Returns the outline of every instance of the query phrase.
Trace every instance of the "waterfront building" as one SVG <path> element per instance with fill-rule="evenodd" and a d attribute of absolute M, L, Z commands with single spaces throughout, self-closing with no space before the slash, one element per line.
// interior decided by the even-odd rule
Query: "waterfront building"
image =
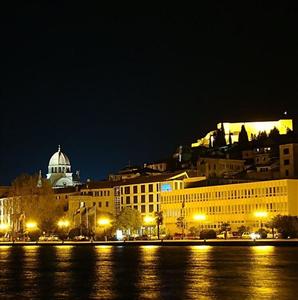
<path fill-rule="evenodd" d="M 162 191 L 160 194 L 161 204 L 161 211 L 163 211 L 164 221 L 164 225 L 169 233 L 173 234 L 180 231 L 176 224 L 179 217 L 183 217 L 186 231 L 193 226 L 199 226 L 205 229 L 212 229 L 219 231 L 223 223 L 229 223 L 232 230 L 237 230 L 241 225 L 246 226 L 253 230 L 260 228 L 262 223 L 263 224 L 278 214 L 298 216 L 298 179 L 282 179 L 277 180 L 251 182 L 210 186 L 204 186 L 171 190 L 173 189 L 166 190 L 161 187 Z M 261 216 L 267 216 L 264 218 L 258 217 L 258 212 L 262 212 Z M 205 218 L 196 218 L 196 215 L 201 215 Z"/>
<path fill-rule="evenodd" d="M 238 141 L 239 134 L 241 130 L 242 125 L 244 125 L 250 141 L 253 136 L 257 136 L 261 132 L 265 132 L 269 134 L 271 130 L 275 128 L 278 129 L 280 134 L 286 134 L 288 130 L 293 130 L 293 121 L 290 119 L 279 119 L 281 120 L 273 121 L 249 122 L 242 122 L 232 123 L 226 122 L 217 124 L 217 129 L 220 130 L 223 124 L 225 135 L 226 143 L 229 144 L 231 140 L 232 144 L 233 143 Z M 203 138 L 199 139 L 190 146 L 194 147 L 192 148 L 202 146 L 209 147 L 213 141 L 213 137 L 216 131 L 217 130 L 213 130 L 208 133 Z"/>
<path fill-rule="evenodd" d="M 102 182 L 89 182 L 81 188 L 80 192 L 76 194 L 68 196 L 68 210 L 67 214 L 73 228 L 82 226 L 95 232 L 99 225 L 97 221 L 101 216 L 108 216 L 112 217 L 116 215 L 119 204 L 117 193 L 117 189 L 114 185 L 114 182 L 108 181 L 104 181 Z"/>

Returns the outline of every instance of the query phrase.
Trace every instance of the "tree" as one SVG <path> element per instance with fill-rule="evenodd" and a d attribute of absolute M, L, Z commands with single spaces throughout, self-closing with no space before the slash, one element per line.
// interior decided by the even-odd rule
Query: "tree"
<path fill-rule="evenodd" d="M 241 128 L 241 130 L 239 134 L 238 141 L 239 145 L 242 149 L 246 148 L 249 144 L 248 135 L 244 125 L 242 125 Z"/>
<path fill-rule="evenodd" d="M 38 178 L 38 175 L 33 175 L 23 174 L 18 177 L 12 182 L 10 194 L 11 199 L 10 204 L 10 210 L 12 213 L 13 229 L 20 229 L 20 231 L 24 231 L 26 221 L 32 221 L 36 222 L 39 229 L 46 232 L 53 231 L 56 226 L 58 220 L 64 213 L 65 201 L 57 200 L 50 184 L 48 180 Z M 41 180 L 41 186 L 37 186 L 38 180 Z"/>
<path fill-rule="evenodd" d="M 140 212 L 137 210 L 129 208 L 124 208 L 120 213 L 116 219 L 115 223 L 115 227 L 118 229 L 124 230 L 130 232 L 138 230 L 142 225 L 142 220 Z"/>
<path fill-rule="evenodd" d="M 239 227 L 238 228 L 238 232 L 240 236 L 245 232 L 249 232 L 249 227 L 247 227 L 243 225 Z"/>
<path fill-rule="evenodd" d="M 279 143 L 280 139 L 280 134 L 279 130 L 275 127 L 270 131 L 269 136 L 269 138 L 273 140 L 275 143 Z"/>
<path fill-rule="evenodd" d="M 214 134 L 214 138 L 213 145 L 215 147 L 221 147 L 226 146 L 225 132 L 223 123 L 221 123 L 221 128 L 216 130 Z"/>
<path fill-rule="evenodd" d="M 283 238 L 287 238 L 289 237 L 293 238 L 298 237 L 298 217 L 296 216 L 276 215 L 272 220 L 270 226 L 272 226 L 272 228 L 276 228 Z"/>
<path fill-rule="evenodd" d="M 257 139 L 256 141 L 258 146 L 260 147 L 264 146 L 264 145 L 268 138 L 268 136 L 266 132 L 267 131 L 262 131 L 258 133 Z"/>
<path fill-rule="evenodd" d="M 157 212 L 155 212 L 155 216 L 157 228 L 157 234 L 159 240 L 160 237 L 160 225 L 164 224 L 163 223 L 163 212 L 161 211 Z"/>

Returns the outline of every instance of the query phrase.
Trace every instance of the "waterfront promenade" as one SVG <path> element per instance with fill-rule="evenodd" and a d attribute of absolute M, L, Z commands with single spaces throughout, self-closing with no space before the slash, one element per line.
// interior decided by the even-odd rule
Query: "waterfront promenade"
<path fill-rule="evenodd" d="M 271 246 L 293 246 L 298 247 L 298 239 L 259 239 L 255 240 L 247 239 L 248 240 L 240 239 L 229 239 L 225 240 L 213 239 L 207 240 L 142 240 L 120 241 L 49 241 L 27 242 L 18 241 L 16 242 L 0 242 L 0 246 L 31 246 L 35 245 L 44 246 L 57 246 L 55 245 L 64 246 L 106 246 L 140 246 L 144 245 L 159 246 L 198 246 L 202 245 L 217 246 L 255 246 L 259 245 L 262 246 L 266 245 Z"/>

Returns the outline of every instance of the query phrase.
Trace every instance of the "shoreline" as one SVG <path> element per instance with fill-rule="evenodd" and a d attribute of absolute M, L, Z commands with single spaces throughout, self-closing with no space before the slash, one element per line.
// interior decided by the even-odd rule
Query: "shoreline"
<path fill-rule="evenodd" d="M 266 239 L 252 240 L 215 240 L 212 239 L 208 240 L 158 240 L 118 241 L 79 241 L 81 242 L 73 241 L 61 241 L 53 242 L 55 241 L 46 242 L 42 241 L 36 242 L 0 242 L 0 247 L 3 246 L 142 246 L 146 245 L 151 246 L 213 246 L 276 246 L 285 246 L 298 247 L 298 239 L 288 239 L 270 240 Z"/>

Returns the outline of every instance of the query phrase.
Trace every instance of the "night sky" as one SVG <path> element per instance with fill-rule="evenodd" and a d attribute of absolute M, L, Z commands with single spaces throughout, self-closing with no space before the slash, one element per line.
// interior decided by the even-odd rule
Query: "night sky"
<path fill-rule="evenodd" d="M 65 5 L 61 2 L 47 6 L 36 4 L 23 4 L 1 12 L 1 57 L 0 72 L 1 76 L 0 95 L 1 110 L 0 125 L 0 184 L 7 184 L 21 173 L 35 173 L 40 169 L 46 175 L 49 158 L 56 151 L 59 143 L 70 159 L 73 171 L 80 170 L 82 178 L 101 179 L 127 165 L 129 160 L 134 165 L 167 157 L 181 144 L 189 144 L 213 129 L 219 121 L 243 121 L 280 119 L 285 109 L 297 122 L 297 57 L 298 15 L 297 10 L 283 6 L 273 7 L 259 5 L 244 6 L 212 5 L 189 10 L 196 14 L 183 16 L 161 9 L 154 15 L 128 15 L 128 10 L 116 15 L 103 15 L 105 11 L 98 7 L 88 7 Z"/>

